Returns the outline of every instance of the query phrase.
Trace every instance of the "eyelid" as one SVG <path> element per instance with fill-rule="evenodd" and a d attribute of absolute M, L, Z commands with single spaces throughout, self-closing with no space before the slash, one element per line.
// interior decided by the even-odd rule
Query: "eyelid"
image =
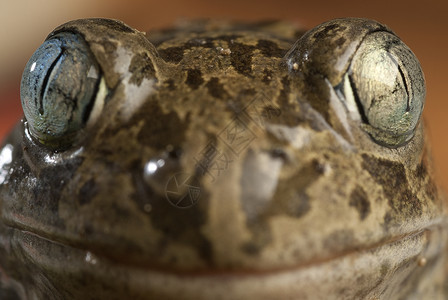
<path fill-rule="evenodd" d="M 313 28 L 300 37 L 285 56 L 286 63 L 290 71 L 295 71 L 292 73 L 309 74 L 319 74 L 325 78 L 334 86 L 338 85 L 343 79 L 344 75 L 348 69 L 355 53 L 365 37 L 370 33 L 380 31 L 394 34 L 388 27 L 373 20 L 361 18 L 344 18 L 340 19 L 335 19 L 321 24 Z"/>

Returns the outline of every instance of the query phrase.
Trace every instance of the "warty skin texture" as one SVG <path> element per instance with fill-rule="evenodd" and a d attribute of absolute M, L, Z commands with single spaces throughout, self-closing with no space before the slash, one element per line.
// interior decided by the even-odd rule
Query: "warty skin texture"
<path fill-rule="evenodd" d="M 9 293 L 20 299 L 123 299 L 323 299 L 444 299 L 446 293 L 445 278 L 446 226 L 445 205 L 432 176 L 430 153 L 420 118 L 424 100 L 424 79 L 417 62 L 398 41 L 393 43 L 410 61 L 399 62 L 393 93 L 375 81 L 365 87 L 364 80 L 385 75 L 358 70 L 364 52 L 391 50 L 389 38 L 396 35 L 384 25 L 366 19 L 340 19 L 325 23 L 308 32 L 285 23 L 238 24 L 223 22 L 192 22 L 179 28 L 145 34 L 114 20 L 88 19 L 69 22 L 55 29 L 47 39 L 57 38 L 66 32 L 82 37 L 90 57 L 100 69 L 90 115 L 78 132 L 51 132 L 31 124 L 36 114 L 52 98 L 22 91 L 24 107 L 33 106 L 3 144 L 0 180 L 0 296 Z M 62 112 L 58 107 L 42 122 L 44 127 Z M 386 102 L 365 100 L 374 93 L 384 96 Z M 362 46 L 374 34 L 381 34 L 373 46 Z M 406 113 L 400 115 L 401 98 L 404 92 Z M 379 117 L 391 112 L 386 122 Z M 76 108 L 85 106 L 75 98 Z M 369 114 L 371 109 L 379 109 L 381 113 Z"/>

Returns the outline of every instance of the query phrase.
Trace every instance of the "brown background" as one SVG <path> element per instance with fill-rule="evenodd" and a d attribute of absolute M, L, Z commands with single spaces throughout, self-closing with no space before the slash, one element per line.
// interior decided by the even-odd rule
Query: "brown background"
<path fill-rule="evenodd" d="M 448 191 L 448 138 L 447 134 L 448 126 L 447 76 L 448 68 L 448 0 L 428 0 L 424 1 L 402 0 L 353 1 L 343 0 L 327 2 L 323 1 L 289 1 L 285 0 L 261 1 L 228 0 L 224 1 L 199 0 L 189 1 L 155 1 L 133 0 L 129 1 L 109 0 L 80 0 L 72 2 L 55 0 L 1 0 L 0 7 L 0 93 L 0 137 L 4 136 L 21 114 L 18 92 L 21 72 L 27 60 L 49 32 L 58 25 L 71 19 L 89 17 L 102 17 L 117 18 L 142 31 L 156 27 L 167 26 L 180 18 L 206 17 L 211 18 L 217 17 L 244 20 L 275 19 L 285 19 L 299 22 L 309 28 L 332 18 L 352 16 L 371 18 L 386 24 L 394 30 L 416 54 L 422 64 L 427 83 L 427 100 L 424 114 L 432 143 L 436 170 L 443 185 Z"/>

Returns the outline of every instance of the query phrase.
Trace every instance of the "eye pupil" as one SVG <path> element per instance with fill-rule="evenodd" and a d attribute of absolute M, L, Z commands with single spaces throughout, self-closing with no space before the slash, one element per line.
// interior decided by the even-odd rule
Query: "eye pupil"
<path fill-rule="evenodd" d="M 410 109 L 409 97 L 410 95 L 407 83 L 407 81 L 404 74 L 402 69 L 401 66 L 398 66 L 398 70 L 402 79 L 402 80 L 407 97 L 406 105 L 406 111 L 409 111 Z M 398 89 L 397 89 L 393 91 L 394 93 L 398 91 Z"/>
<path fill-rule="evenodd" d="M 49 79 L 53 70 L 55 69 L 55 67 L 61 58 L 63 54 L 64 49 L 61 49 L 61 51 L 51 64 L 45 75 L 43 80 L 40 95 L 39 115 L 44 115 L 44 105 L 43 101 L 44 101 L 45 94 L 47 90 L 52 91 L 52 87 L 48 87 Z"/>

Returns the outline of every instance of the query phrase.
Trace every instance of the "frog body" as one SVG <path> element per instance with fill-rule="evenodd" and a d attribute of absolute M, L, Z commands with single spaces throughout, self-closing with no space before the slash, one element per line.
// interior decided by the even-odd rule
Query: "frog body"
<path fill-rule="evenodd" d="M 23 74 L 21 95 L 25 116 L 5 141 L 0 156 L 0 293 L 21 299 L 369 299 L 445 299 L 446 208 L 431 172 L 430 152 L 420 117 L 425 98 L 423 73 L 411 51 L 385 26 L 367 19 L 334 19 L 307 32 L 282 22 L 247 24 L 201 21 L 146 35 L 116 20 L 90 19 L 69 22 L 55 29 L 27 65 Z"/>

